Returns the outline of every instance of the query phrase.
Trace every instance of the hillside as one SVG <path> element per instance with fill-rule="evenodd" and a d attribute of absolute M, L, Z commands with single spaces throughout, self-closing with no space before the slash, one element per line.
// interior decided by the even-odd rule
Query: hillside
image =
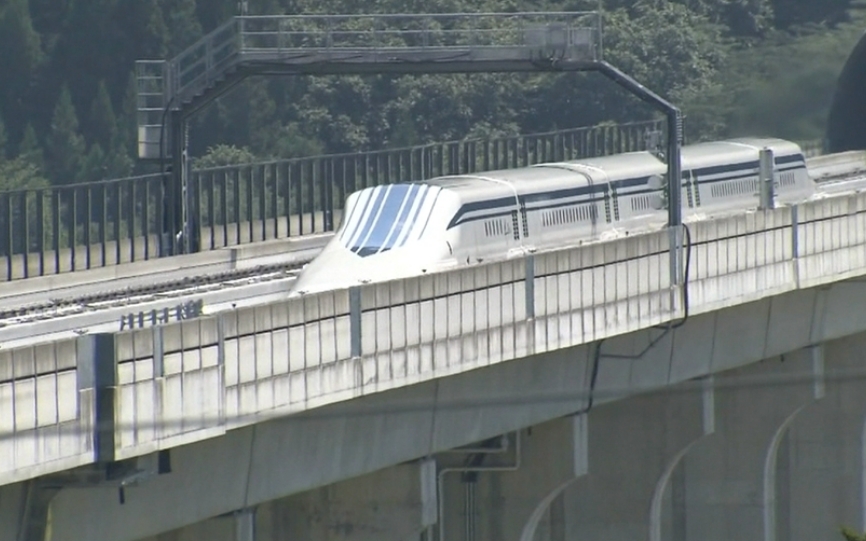
<path fill-rule="evenodd" d="M 237 0 L 87 0 L 5 0 L 0 6 L 0 162 L 0 190 L 63 184 L 129 175 L 135 170 L 135 95 L 132 75 L 135 59 L 170 57 L 236 13 Z M 866 24 L 862 0 L 605 0 L 605 57 L 651 88 L 684 107 L 688 139 L 762 133 L 797 139 L 821 138 L 836 76 Z M 652 111 L 597 74 L 471 76 L 281 78 L 250 80 L 196 117 L 191 134 L 192 155 L 201 156 L 218 142 L 247 148 L 233 156 L 282 157 L 394 147 L 438 140 L 516 133 L 648 118 Z M 367 12 L 564 10 L 595 9 L 597 2 L 539 0 L 527 3 L 510 0 L 408 2 L 395 0 L 373 0 L 365 5 Z M 250 0 L 250 14 L 352 12 L 358 4 L 344 0 Z"/>

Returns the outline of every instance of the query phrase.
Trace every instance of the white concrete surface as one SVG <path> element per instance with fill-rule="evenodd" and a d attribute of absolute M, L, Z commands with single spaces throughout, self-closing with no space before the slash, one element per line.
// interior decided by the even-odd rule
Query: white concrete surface
<path fill-rule="evenodd" d="M 94 431 L 96 399 L 93 377 L 84 366 L 93 364 L 81 361 L 86 352 L 81 351 L 74 339 L 13 350 L 0 350 L 0 485 L 11 483 L 92 463 L 96 460 Z"/>
<path fill-rule="evenodd" d="M 226 431 L 225 435 L 172 449 L 172 472 L 128 490 L 126 504 L 119 506 L 114 488 L 61 491 L 52 508 L 54 532 L 81 532 L 58 540 L 120 541 L 136 539 L 236 510 L 325 485 L 568 414 L 584 408 L 595 345 L 586 345 L 562 349 L 422 383 L 320 408 L 312 412 Z M 598 381 L 594 392 L 596 407 L 644 391 L 743 366 L 804 347 L 866 330 L 866 284 L 849 282 L 830 285 L 825 291 L 810 290 L 793 292 L 719 312 L 697 315 L 641 355 L 652 330 L 610 339 L 603 344 Z M 634 358 L 622 359 L 612 355 L 631 354 Z"/>

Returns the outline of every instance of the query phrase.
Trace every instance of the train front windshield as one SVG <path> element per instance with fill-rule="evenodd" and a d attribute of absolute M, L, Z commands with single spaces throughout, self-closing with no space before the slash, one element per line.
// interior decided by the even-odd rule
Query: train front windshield
<path fill-rule="evenodd" d="M 347 217 L 339 237 L 340 243 L 358 255 L 364 257 L 404 246 L 421 238 L 429 222 L 436 201 L 441 191 L 439 187 L 417 184 L 393 184 L 364 189 L 350 197 L 346 211 Z"/>

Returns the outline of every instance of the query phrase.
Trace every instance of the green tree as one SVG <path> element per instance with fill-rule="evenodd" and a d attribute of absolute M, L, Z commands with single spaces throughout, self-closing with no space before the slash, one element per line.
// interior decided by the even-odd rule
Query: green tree
<path fill-rule="evenodd" d="M 772 28 L 774 12 L 773 0 L 643 0 L 636 2 L 632 0 L 608 0 L 605 4 L 605 9 L 612 11 L 619 9 L 628 9 L 632 16 L 638 14 L 640 9 L 644 9 L 648 6 L 652 9 L 666 10 L 671 8 L 671 4 L 675 4 L 722 26 L 727 33 L 736 36 L 758 36 Z"/>
<path fill-rule="evenodd" d="M 776 28 L 783 30 L 802 25 L 820 23 L 835 25 L 848 20 L 847 12 L 852 6 L 851 0 L 824 0 L 820 1 L 810 0 L 773 0 L 774 12 L 774 20 Z"/>
<path fill-rule="evenodd" d="M 118 0 L 89 0 L 71 2 L 64 29 L 59 39 L 53 59 L 52 72 L 62 77 L 62 82 L 69 87 L 78 110 L 87 112 L 96 91 L 99 81 L 111 76 L 119 61 L 123 61 L 122 57 L 117 54 L 115 42 L 120 39 L 113 16 L 118 6 Z M 87 117 L 83 116 L 82 128 L 88 132 L 89 125 Z"/>
<path fill-rule="evenodd" d="M 0 161 L 0 192 L 27 189 L 40 189 L 50 187 L 50 183 L 43 177 L 38 168 L 19 157 L 11 160 L 4 160 Z"/>
<path fill-rule="evenodd" d="M 202 28 L 196 16 L 196 0 L 160 0 L 163 16 L 167 30 L 168 40 L 168 53 L 174 56 L 202 37 Z"/>
<path fill-rule="evenodd" d="M 137 155 L 137 100 L 136 81 L 134 72 L 131 72 L 128 79 L 124 95 L 118 120 L 118 147 L 124 151 L 127 155 Z"/>
<path fill-rule="evenodd" d="M 0 117 L 0 162 L 6 158 L 7 152 L 8 137 L 4 123 L 2 117 Z"/>
<path fill-rule="evenodd" d="M 50 130 L 46 140 L 47 154 L 47 164 L 50 175 L 55 184 L 65 184 L 73 182 L 78 177 L 82 159 L 85 149 L 85 143 L 83 138 L 79 133 L 79 124 L 69 89 L 64 84 L 55 108 Z"/>
<path fill-rule="evenodd" d="M 0 79 L 0 108 L 8 124 L 8 128 L 18 137 L 26 121 L 26 115 L 31 112 L 22 106 L 27 100 L 30 82 L 43 59 L 39 34 L 34 29 L 27 0 L 6 0 L 0 4 Z"/>
<path fill-rule="evenodd" d="M 31 123 L 28 123 L 25 128 L 23 137 L 19 145 L 18 153 L 18 157 L 37 168 L 41 175 L 45 169 L 44 154 L 39 142 L 36 132 Z"/>
<path fill-rule="evenodd" d="M 97 92 L 90 109 L 89 128 L 89 135 L 88 139 L 93 143 L 98 143 L 106 148 L 114 148 L 117 143 L 117 122 L 109 94 L 104 81 L 100 81 Z"/>
<path fill-rule="evenodd" d="M 104 178 L 109 179 L 120 178 L 129 176 L 133 173 L 134 163 L 132 159 L 127 153 L 120 150 L 114 150 L 105 155 L 104 174 Z"/>
<path fill-rule="evenodd" d="M 14 191 L 18 192 L 12 199 L 13 203 L 10 216 L 13 229 L 11 240 L 13 252 L 21 253 L 26 247 L 31 250 L 42 245 L 37 235 L 39 220 L 43 221 L 44 231 L 49 231 L 48 214 L 38 215 L 38 200 L 45 197 L 45 189 L 50 187 L 50 183 L 42 175 L 36 166 L 19 157 L 11 160 L 0 160 L 0 192 Z"/>
<path fill-rule="evenodd" d="M 277 112 L 277 106 L 270 94 L 267 80 L 250 81 L 248 105 L 249 109 L 249 141 L 253 151 L 259 154 L 267 154 L 273 149 L 280 129 L 280 122 Z"/>
<path fill-rule="evenodd" d="M 846 541 L 866 541 L 866 534 L 861 534 L 852 529 L 847 527 L 841 528 L 841 532 Z"/>
<path fill-rule="evenodd" d="M 131 67 L 132 62 L 136 59 L 160 59 L 167 58 L 170 38 L 169 30 L 165 22 L 159 0 L 137 0 L 133 2 L 123 2 L 121 8 L 116 11 L 115 18 L 117 22 L 117 27 L 123 38 L 119 39 L 119 49 L 125 62 L 124 66 L 118 66 L 118 74 L 121 78 Z M 122 79 L 119 84 L 123 84 Z"/>
<path fill-rule="evenodd" d="M 87 154 L 81 164 L 76 181 L 80 183 L 99 181 L 107 178 L 107 166 L 105 153 L 102 149 L 99 143 L 94 143 L 90 148 Z"/>
<path fill-rule="evenodd" d="M 851 51 L 861 36 L 866 17 L 861 16 L 850 23 L 845 23 L 832 30 L 826 28 L 816 29 L 798 36 L 779 34 L 765 41 L 758 50 L 743 48 L 732 53 L 730 63 L 723 75 L 729 95 L 737 105 L 729 110 L 728 123 L 732 135 L 756 134 L 777 136 L 797 140 L 818 139 L 824 136 L 827 115 L 838 77 Z"/>
<path fill-rule="evenodd" d="M 256 162 L 257 158 L 247 147 L 239 148 L 235 146 L 220 144 L 210 148 L 204 156 L 194 160 L 193 165 L 196 169 L 201 169 Z"/>
<path fill-rule="evenodd" d="M 275 158 L 294 158 L 310 156 L 321 155 L 325 153 L 325 148 L 323 144 L 315 138 L 305 134 L 299 124 L 294 121 L 280 128 L 277 134 L 275 143 L 269 152 L 269 156 Z"/>

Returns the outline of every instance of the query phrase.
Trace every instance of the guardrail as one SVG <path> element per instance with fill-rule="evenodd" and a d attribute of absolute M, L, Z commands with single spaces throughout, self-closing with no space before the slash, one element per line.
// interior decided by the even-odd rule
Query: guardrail
<path fill-rule="evenodd" d="M 339 212 L 349 192 L 367 186 L 493 169 L 520 167 L 544 161 L 581 158 L 644 149 L 646 132 L 662 129 L 660 122 L 652 121 L 619 125 L 579 128 L 489 140 L 453 141 L 392 150 L 280 160 L 194 171 L 189 182 L 201 232 L 201 250 L 329 231 L 339 224 Z M 0 193 L 0 280 L 6 281 L 69 272 L 161 257 L 160 235 L 163 207 L 163 175 L 157 174 L 35 190 L 21 190 Z"/>

